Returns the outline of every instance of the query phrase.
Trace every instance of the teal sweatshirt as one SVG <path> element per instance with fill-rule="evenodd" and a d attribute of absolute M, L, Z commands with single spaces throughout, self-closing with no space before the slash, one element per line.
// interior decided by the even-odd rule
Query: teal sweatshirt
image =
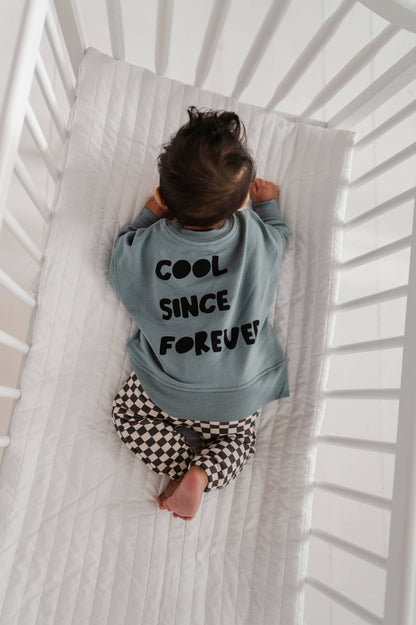
<path fill-rule="evenodd" d="M 198 231 L 183 228 L 177 220 L 158 219 L 146 207 L 131 225 L 125 225 L 120 231 L 113 250 L 109 270 L 109 282 L 138 327 L 126 346 L 134 371 L 147 394 L 157 406 L 177 418 L 224 422 L 245 418 L 272 400 L 289 396 L 287 360 L 278 338 L 267 317 L 275 298 L 283 255 L 290 233 L 289 228 L 281 216 L 279 201 L 270 200 L 236 212 L 218 229 Z"/>

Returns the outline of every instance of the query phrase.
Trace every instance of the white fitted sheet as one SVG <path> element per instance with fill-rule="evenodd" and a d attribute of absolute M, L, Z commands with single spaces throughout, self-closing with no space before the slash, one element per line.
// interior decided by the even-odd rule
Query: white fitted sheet
<path fill-rule="evenodd" d="M 322 351 L 332 329 L 329 305 L 336 293 L 333 268 L 341 246 L 335 226 L 344 211 L 354 137 L 353 133 L 289 121 L 280 115 L 162 77 L 89 48 L 81 66 L 61 182 L 39 282 L 39 297 L 32 344 L 21 379 L 22 396 L 16 407 L 0 479 L 1 532 L 0 537 L 0 624 L 212 625 L 303 625 L 303 580 L 305 575 L 312 500 L 309 486 L 314 476 L 315 455 L 311 440 L 319 434 L 323 403 L 322 390 L 327 370 Z M 187 119 L 186 107 L 192 105 L 236 110 L 246 124 L 249 143 L 255 154 L 259 176 L 276 182 L 281 188 L 281 208 L 292 233 L 284 258 L 276 304 L 270 316 L 289 361 L 290 397 L 266 405 L 258 422 L 257 451 L 235 481 L 221 491 L 206 493 L 195 519 L 187 523 L 158 508 L 156 498 L 170 479 L 152 472 L 119 439 L 110 420 L 112 399 L 132 369 L 124 346 L 136 327 L 108 282 L 108 265 L 119 228 L 133 220 L 158 183 L 156 157 L 162 143 Z"/>

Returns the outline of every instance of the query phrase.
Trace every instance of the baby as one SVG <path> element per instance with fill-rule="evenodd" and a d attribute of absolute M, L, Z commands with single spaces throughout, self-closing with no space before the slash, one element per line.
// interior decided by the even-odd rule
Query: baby
<path fill-rule="evenodd" d="M 287 360 L 276 334 L 268 320 L 268 314 L 274 302 L 282 259 L 290 232 L 280 213 L 279 188 L 273 183 L 256 177 L 254 161 L 247 147 L 246 129 L 236 113 L 188 107 L 189 119 L 162 149 L 158 157 L 159 185 L 136 220 L 120 229 L 110 262 L 109 281 L 138 327 L 126 346 L 134 370 L 115 396 L 112 408 L 113 424 L 122 441 L 154 472 L 167 474 L 171 480 L 157 499 L 161 510 L 171 511 L 176 518 L 191 520 L 197 513 L 203 493 L 223 488 L 239 474 L 255 450 L 257 416 L 266 403 L 289 395 Z M 202 437 L 202 448 L 198 453 L 189 442 L 189 429 Z M 243 209 L 251 196 L 253 210 Z"/>

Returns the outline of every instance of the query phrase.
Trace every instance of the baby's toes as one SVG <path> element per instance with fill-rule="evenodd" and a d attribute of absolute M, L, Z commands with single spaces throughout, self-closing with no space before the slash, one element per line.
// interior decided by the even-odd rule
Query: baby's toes
<path fill-rule="evenodd" d="M 160 509 L 166 509 L 164 503 L 167 497 L 162 494 L 157 497 L 157 500 L 159 504 Z"/>

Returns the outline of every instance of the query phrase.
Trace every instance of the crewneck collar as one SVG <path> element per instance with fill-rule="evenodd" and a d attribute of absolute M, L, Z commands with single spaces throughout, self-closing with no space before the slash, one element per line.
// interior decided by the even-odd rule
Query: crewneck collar
<path fill-rule="evenodd" d="M 237 220 L 234 213 L 225 221 L 224 225 L 219 228 L 208 230 L 192 230 L 184 228 L 176 219 L 170 220 L 163 220 L 162 224 L 169 234 L 175 238 L 184 239 L 191 243 L 202 243 L 221 240 L 227 238 L 233 234 L 237 225 Z"/>

